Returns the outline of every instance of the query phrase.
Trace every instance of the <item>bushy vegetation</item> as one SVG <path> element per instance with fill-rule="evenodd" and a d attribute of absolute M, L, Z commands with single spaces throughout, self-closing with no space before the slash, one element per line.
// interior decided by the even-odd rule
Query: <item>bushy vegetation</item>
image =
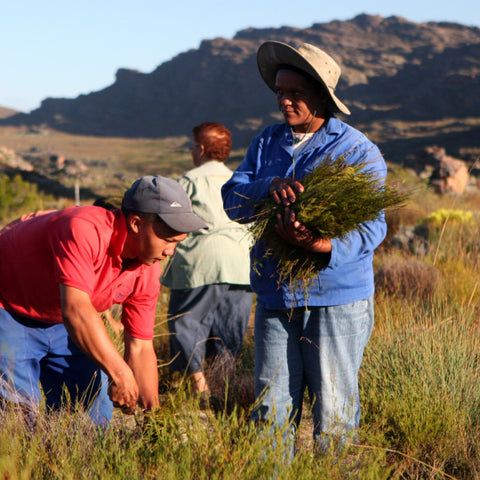
<path fill-rule="evenodd" d="M 391 234 L 375 257 L 377 281 L 375 330 L 365 352 L 360 381 L 363 412 L 358 442 L 341 451 L 317 457 L 312 447 L 310 416 L 305 412 L 297 438 L 298 455 L 289 465 L 284 460 L 284 452 L 275 439 L 263 437 L 248 420 L 253 404 L 253 333 L 248 331 L 241 359 L 235 366 L 228 360 L 213 362 L 206 373 L 216 399 L 214 411 L 200 411 L 197 399 L 191 395 L 187 378 L 172 375 L 168 368 L 168 334 L 165 320 L 168 291 L 163 292 L 160 299 L 155 344 L 159 359 L 162 406 L 154 415 L 126 417 L 117 412 L 110 428 L 103 432 L 93 430 L 81 410 L 48 415 L 41 409 L 37 424 L 33 429 L 25 424 L 19 412 L 10 409 L 0 414 L 0 478 L 11 479 L 115 478 L 202 479 L 317 478 L 328 479 L 350 478 L 361 479 L 480 479 L 480 355 L 479 320 L 480 223 L 474 214 L 469 221 L 460 221 L 480 209 L 480 195 L 476 193 L 461 197 L 437 196 L 419 183 L 407 206 L 388 219 L 397 235 L 410 231 L 409 241 L 397 243 Z M 462 212 L 454 222 L 451 214 L 437 213 L 441 211 Z"/>
<path fill-rule="evenodd" d="M 54 197 L 40 193 L 36 185 L 23 180 L 21 176 L 17 174 L 12 178 L 5 174 L 0 176 L 0 221 L 2 224 L 9 220 L 13 219 L 22 214 L 44 209 L 51 208 L 55 201 Z"/>

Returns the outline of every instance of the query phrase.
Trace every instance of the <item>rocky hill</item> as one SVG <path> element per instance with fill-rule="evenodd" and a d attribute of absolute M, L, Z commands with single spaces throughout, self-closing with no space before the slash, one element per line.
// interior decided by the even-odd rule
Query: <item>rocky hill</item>
<path fill-rule="evenodd" d="M 0 107 L 0 119 L 7 118 L 12 116 L 18 113 L 17 111 L 9 108 L 4 107 Z"/>
<path fill-rule="evenodd" d="M 455 155 L 462 148 L 479 148 L 480 141 L 480 29 L 452 23 L 414 23 L 402 18 L 361 15 L 350 20 L 314 24 L 309 28 L 248 29 L 238 32 L 233 39 L 220 38 L 203 41 L 198 49 L 185 52 L 162 64 L 149 74 L 124 69 L 117 70 L 115 83 L 100 91 L 70 99 L 46 98 L 31 114 L 19 114 L 0 120 L 0 124 L 44 125 L 71 133 L 105 136 L 138 137 L 163 137 L 189 134 L 192 126 L 203 121 L 212 120 L 224 123 L 233 130 L 236 146 L 245 146 L 262 127 L 279 119 L 274 97 L 261 80 L 256 67 L 256 49 L 265 40 L 277 40 L 297 45 L 304 42 L 316 44 L 331 54 L 343 68 L 343 75 L 336 92 L 353 112 L 348 122 L 368 133 L 395 162 L 425 144 L 440 143 Z"/>

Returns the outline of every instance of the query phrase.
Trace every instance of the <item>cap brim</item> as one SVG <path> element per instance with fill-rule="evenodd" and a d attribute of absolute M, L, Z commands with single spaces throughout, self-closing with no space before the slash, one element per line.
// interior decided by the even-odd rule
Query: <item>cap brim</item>
<path fill-rule="evenodd" d="M 168 213 L 166 214 L 157 214 L 159 218 L 165 222 L 169 227 L 178 232 L 184 233 L 188 233 L 199 230 L 204 229 L 209 229 L 209 226 L 202 220 L 198 216 L 193 213 Z"/>
<path fill-rule="evenodd" d="M 271 90 L 275 92 L 275 83 L 278 67 L 283 64 L 290 65 L 306 72 L 322 84 L 331 97 L 332 103 L 334 110 L 349 115 L 351 112 L 336 96 L 306 59 L 293 47 L 287 44 L 276 41 L 262 43 L 257 52 L 257 65 L 260 73 L 264 81 Z"/>

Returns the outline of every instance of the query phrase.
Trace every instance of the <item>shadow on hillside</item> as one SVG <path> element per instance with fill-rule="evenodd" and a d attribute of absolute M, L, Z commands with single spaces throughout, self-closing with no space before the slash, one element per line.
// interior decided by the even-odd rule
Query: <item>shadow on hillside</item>
<path fill-rule="evenodd" d="M 478 138 L 480 138 L 480 127 L 474 127 L 466 131 L 459 132 L 437 133 L 427 136 L 408 138 L 392 139 L 385 142 L 377 142 L 386 160 L 406 166 L 414 166 L 409 164 L 425 146 L 436 145 L 445 148 L 447 154 L 457 157 L 460 157 L 460 149 L 469 148 L 478 148 Z"/>

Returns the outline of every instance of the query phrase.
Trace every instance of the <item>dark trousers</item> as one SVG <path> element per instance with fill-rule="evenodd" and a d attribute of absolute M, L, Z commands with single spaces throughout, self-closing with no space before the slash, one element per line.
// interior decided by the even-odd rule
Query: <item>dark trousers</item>
<path fill-rule="evenodd" d="M 168 312 L 168 322 L 170 333 L 170 352 L 172 360 L 171 369 L 177 371 L 192 373 L 202 371 L 205 358 L 210 354 L 216 355 L 227 352 L 236 357 L 240 353 L 252 308 L 253 294 L 247 285 L 213 284 L 191 289 L 172 289 Z"/>

